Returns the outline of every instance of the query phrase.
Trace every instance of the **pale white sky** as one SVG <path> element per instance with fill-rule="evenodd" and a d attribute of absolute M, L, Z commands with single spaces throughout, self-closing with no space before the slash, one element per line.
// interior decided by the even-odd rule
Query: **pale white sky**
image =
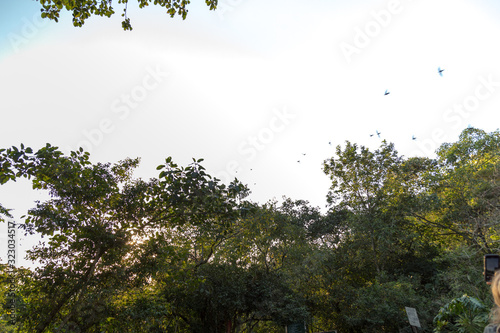
<path fill-rule="evenodd" d="M 31 0 L 17 0 L 0 6 L 0 109 L 2 113 L 0 139 L 1 147 L 24 144 L 36 149 L 48 142 L 68 151 L 81 146 L 91 151 L 92 161 L 115 162 L 126 157 L 142 157 L 142 164 L 135 176 L 146 178 L 157 176 L 156 167 L 168 156 L 185 166 L 194 158 L 204 158 L 207 171 L 226 182 L 236 177 L 250 186 L 251 199 L 262 203 L 285 195 L 294 199 L 303 199 L 323 209 L 329 185 L 328 177 L 322 173 L 322 162 L 333 155 L 335 146 L 347 140 L 376 149 L 383 138 L 395 143 L 397 151 L 406 156 L 430 156 L 441 143 L 457 140 L 459 133 L 470 124 L 490 132 L 499 127 L 500 83 L 499 8 L 494 1 L 367 0 L 346 2 L 322 0 L 306 1 L 220 0 L 218 11 L 209 11 L 202 1 L 190 5 L 187 20 L 171 19 L 156 5 L 143 10 L 129 4 L 129 14 L 134 30 L 126 33 L 121 28 L 121 6 L 113 18 L 92 18 L 81 28 L 74 28 L 67 13 L 57 24 L 38 19 L 39 3 Z M 0 203 L 15 209 L 14 216 L 22 216 L 42 194 L 30 192 L 28 182 L 0 187 Z M 438 67 L 444 68 L 443 77 L 438 75 Z M 381 138 L 369 136 L 379 130 Z"/>

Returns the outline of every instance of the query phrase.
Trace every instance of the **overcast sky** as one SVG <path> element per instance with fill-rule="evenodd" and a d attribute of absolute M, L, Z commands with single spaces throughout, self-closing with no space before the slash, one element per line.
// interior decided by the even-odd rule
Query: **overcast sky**
<path fill-rule="evenodd" d="M 306 200 L 324 210 L 330 180 L 322 171 L 322 162 L 334 154 L 335 146 L 344 144 L 346 140 L 375 149 L 386 138 L 404 156 L 433 156 L 440 143 L 456 141 L 460 132 L 469 125 L 491 132 L 499 127 L 500 121 L 500 10 L 495 1 L 417 0 L 352 1 L 304 0 L 300 1 L 220 0 L 218 10 L 210 12 L 203 1 L 193 1 L 186 20 L 172 19 L 158 5 L 139 10 L 132 0 L 127 13 L 135 30 L 124 32 L 121 27 L 121 7 L 116 7 L 117 14 L 111 18 L 91 18 L 80 28 L 73 28 L 69 14 L 63 14 L 59 23 L 39 19 L 39 2 L 29 0 L 1 1 L 0 8 L 0 73 L 1 147 L 23 144 L 37 149 L 49 142 L 67 152 L 82 147 L 91 152 L 92 161 L 115 162 L 128 157 L 141 157 L 142 163 L 135 176 L 146 178 L 157 176 L 156 168 L 168 155 L 184 167 L 194 158 L 202 158 L 209 173 L 227 182 L 236 177 L 250 186 L 251 199 L 261 203 L 284 196 Z M 0 203 L 14 210 L 17 219 L 43 195 L 29 191 L 29 183 L 6 184 L 0 190 Z"/>

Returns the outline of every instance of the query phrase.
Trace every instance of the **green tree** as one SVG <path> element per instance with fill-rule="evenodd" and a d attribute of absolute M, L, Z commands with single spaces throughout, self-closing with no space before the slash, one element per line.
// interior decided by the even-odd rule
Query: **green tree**
<path fill-rule="evenodd" d="M 254 207 L 242 218 L 236 221 L 228 230 L 214 254 L 212 261 L 192 272 L 192 283 L 180 285 L 178 289 L 171 289 L 172 283 L 163 283 L 165 288 L 164 292 L 178 311 L 183 311 L 179 314 L 194 332 L 216 332 L 229 325 L 233 332 L 244 327 L 248 329 L 270 331 L 277 325 L 282 325 L 298 320 L 305 320 L 308 315 L 304 297 L 297 279 L 293 279 L 293 270 L 305 252 L 302 248 L 307 245 L 304 226 L 294 216 L 286 214 L 282 211 L 283 207 L 277 207 L 275 201 L 260 207 Z"/>
<path fill-rule="evenodd" d="M 178 265 L 166 265 L 163 261 L 159 270 L 149 258 L 143 258 L 142 244 L 163 242 L 167 251 L 159 258 L 178 263 L 180 257 L 181 271 L 173 277 L 182 277 L 182 273 L 206 263 L 213 254 L 213 249 L 220 243 L 217 239 L 243 211 L 237 207 L 246 191 L 245 187 L 236 182 L 227 187 L 206 174 L 199 160 L 185 168 L 179 167 L 167 157 L 165 165 L 159 166 L 160 176 L 147 182 L 139 179 L 132 179 L 131 172 L 140 161 L 130 159 L 114 164 L 92 164 L 89 160 L 89 155 L 80 150 L 67 157 L 55 147 L 48 145 L 34 153 L 31 148 L 11 148 L 0 152 L 1 169 L 0 180 L 4 182 L 23 176 L 29 177 L 32 181 L 34 189 L 48 190 L 52 198 L 30 210 L 24 225 L 26 232 L 37 233 L 49 238 L 47 243 L 41 244 L 29 252 L 29 258 L 40 263 L 40 267 L 22 278 L 21 294 L 24 300 L 20 317 L 22 323 L 28 330 L 42 332 L 46 330 L 97 331 L 107 322 L 114 322 L 109 314 L 112 305 L 122 292 L 129 291 L 148 284 L 151 279 L 165 272 L 173 272 Z M 193 238 L 210 239 L 205 244 L 207 250 L 202 256 L 188 262 L 192 254 L 188 248 L 170 246 L 169 242 L 187 242 Z"/>
<path fill-rule="evenodd" d="M 420 223 L 411 213 L 415 210 L 428 210 L 430 206 L 418 207 L 422 201 L 419 197 L 428 190 L 426 174 L 432 170 L 433 164 L 431 160 L 418 158 L 406 159 L 398 155 L 393 145 L 383 142 L 380 148 L 372 152 L 365 147 L 347 142 L 344 150 L 338 145 L 336 156 L 324 162 L 324 170 L 333 182 L 328 197 L 331 208 L 326 217 L 317 227 L 319 232 L 334 232 L 337 236 L 330 236 L 336 243 L 325 247 L 322 280 L 318 285 L 322 290 L 324 304 L 333 310 L 333 327 L 348 331 L 361 330 L 394 331 L 404 322 L 403 289 L 408 288 L 407 293 L 414 296 L 411 301 L 427 309 L 430 305 L 425 302 L 425 298 L 430 296 L 424 286 L 433 282 L 438 268 L 432 260 L 439 254 L 432 234 L 427 226 Z M 395 316 L 385 321 L 378 316 L 384 312 Z M 387 296 L 383 296 L 380 291 L 388 288 Z M 426 315 L 427 321 L 433 320 Z M 328 312 L 324 309 L 323 316 Z"/>
<path fill-rule="evenodd" d="M 433 220 L 445 232 L 456 236 L 459 244 L 467 244 L 488 253 L 500 250 L 499 235 L 500 199 L 500 134 L 499 130 L 490 133 L 474 128 L 467 128 L 461 134 L 458 141 L 454 143 L 445 143 L 438 150 L 439 173 L 433 191 L 438 199 L 438 204 Z"/>
<path fill-rule="evenodd" d="M 32 154 L 28 151 L 18 162 L 18 176 L 25 172 L 32 176 L 33 188 L 48 190 L 52 198 L 30 210 L 23 226 L 28 233 L 36 233 L 49 238 L 48 242 L 41 244 L 28 252 L 28 258 L 41 264 L 28 279 L 23 290 L 26 300 L 21 318 L 26 327 L 37 332 L 42 332 L 49 328 L 58 330 L 79 327 L 83 330 L 91 328 L 99 319 L 98 313 L 89 313 L 83 321 L 82 312 L 96 309 L 95 304 L 103 301 L 121 281 L 127 280 L 125 269 L 119 266 L 120 261 L 129 252 L 131 240 L 140 234 L 141 222 L 144 216 L 142 207 L 138 207 L 145 189 L 150 185 L 141 181 L 131 181 L 130 177 L 131 169 L 138 164 L 138 160 L 125 160 L 114 165 L 90 163 L 88 154 L 81 152 L 74 152 L 69 156 L 65 156 L 54 147 L 47 146 Z"/>
<path fill-rule="evenodd" d="M 401 259 L 410 256 L 426 256 L 430 253 L 418 253 L 432 249 L 426 247 L 427 242 L 414 242 L 419 238 L 430 235 L 417 225 L 415 220 L 409 213 L 414 205 L 411 200 L 424 190 L 421 179 L 431 164 L 427 161 L 414 159 L 406 160 L 399 156 L 393 145 L 383 142 L 381 148 L 372 152 L 366 148 L 347 142 L 344 151 L 339 145 L 336 152 L 337 156 L 324 162 L 324 172 L 331 177 L 332 185 L 327 198 L 332 210 L 330 214 L 341 232 L 340 244 L 349 244 L 353 252 L 348 256 L 361 256 L 368 259 L 361 261 L 359 275 L 370 279 L 384 271 L 395 272 L 404 268 L 407 263 Z M 366 272 L 372 272 L 371 276 L 366 276 Z"/>

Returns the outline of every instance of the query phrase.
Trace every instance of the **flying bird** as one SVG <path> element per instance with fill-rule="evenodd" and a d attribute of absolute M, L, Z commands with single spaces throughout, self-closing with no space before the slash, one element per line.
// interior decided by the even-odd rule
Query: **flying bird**
<path fill-rule="evenodd" d="M 442 71 L 443 73 L 444 69 L 441 69 L 439 66 L 438 68 L 438 72 L 441 77 L 443 76 Z"/>
<path fill-rule="evenodd" d="M 389 92 L 388 92 L 387 88 L 384 94 L 385 95 L 387 95 L 391 93 Z"/>
<path fill-rule="evenodd" d="M 416 140 L 416 137 L 414 136 L 412 136 L 412 140 Z"/>
<path fill-rule="evenodd" d="M 377 132 L 379 131 L 377 129 L 376 133 L 379 138 L 380 138 L 380 136 L 381 132 Z"/>

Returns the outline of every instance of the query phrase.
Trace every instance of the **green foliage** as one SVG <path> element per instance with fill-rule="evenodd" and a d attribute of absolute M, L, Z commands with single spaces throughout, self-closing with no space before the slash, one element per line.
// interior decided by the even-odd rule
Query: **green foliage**
<path fill-rule="evenodd" d="M 436 210 L 436 222 L 459 237 L 460 241 L 487 253 L 497 252 L 500 248 L 498 229 L 500 213 L 500 189 L 498 180 L 500 179 L 500 132 L 498 131 L 488 134 L 481 130 L 473 128 L 467 128 L 461 134 L 458 142 L 442 145 L 438 151 L 438 159 L 440 170 L 438 181 L 433 190 L 439 199 L 439 205 Z"/>
<path fill-rule="evenodd" d="M 463 296 L 452 300 L 440 309 L 434 320 L 436 327 L 434 330 L 435 333 L 449 332 L 472 333 L 481 333 L 488 322 L 489 309 L 478 299 L 465 295 Z"/>
<path fill-rule="evenodd" d="M 187 233 L 187 241 L 196 233 L 200 238 L 209 237 L 209 246 L 213 248 L 201 261 L 194 262 L 194 268 L 208 261 L 232 220 L 238 218 L 241 211 L 236 205 L 244 195 L 245 188 L 236 182 L 227 187 L 219 184 L 204 172 L 198 161 L 185 168 L 179 168 L 168 158 L 159 180 L 144 181 L 131 179 L 131 170 L 138 165 L 138 160 L 127 159 L 116 164 L 92 164 L 87 153 L 80 151 L 65 156 L 56 148 L 48 145 L 35 153 L 23 147 L 4 150 L 2 157 L 5 180 L 16 179 L 8 175 L 25 176 L 31 179 L 34 189 L 48 190 L 52 198 L 30 210 L 23 226 L 26 232 L 48 236 L 49 240 L 28 252 L 28 258 L 39 262 L 41 266 L 25 276 L 22 292 L 25 300 L 20 316 L 21 321 L 27 329 L 39 332 L 49 329 L 76 329 L 89 330 L 99 326 L 106 311 L 106 306 L 120 291 L 151 277 L 151 272 L 140 270 L 142 258 L 129 257 L 130 253 L 142 254 L 136 245 L 138 240 L 157 235 L 163 230 L 172 237 L 183 227 Z M 190 254 L 181 247 L 179 256 Z M 94 304 L 103 304 L 99 310 Z"/>
<path fill-rule="evenodd" d="M 10 305 L 13 298 L 11 294 L 12 291 L 10 286 L 13 278 L 12 272 L 9 268 L 7 264 L 0 264 L 0 306 L 1 304 L 0 313 L 0 332 L 7 332 L 5 333 L 15 332 L 15 326 L 12 322 L 11 311 Z"/>
<path fill-rule="evenodd" d="M 434 288 L 440 288 L 445 300 L 440 305 L 440 306 L 452 299 L 464 294 L 481 300 L 489 306 L 492 306 L 491 293 L 489 286 L 484 282 L 483 269 L 483 253 L 469 247 L 463 245 L 452 250 L 443 251 L 440 256 L 436 259 L 436 263 L 439 267 L 439 271 L 433 284 Z"/>
<path fill-rule="evenodd" d="M 250 189 L 236 180 L 227 185 L 208 174 L 198 158 L 186 166 L 178 166 L 169 156 L 158 168 L 158 177 L 146 181 L 132 177 L 140 159 L 127 159 L 114 163 L 92 163 L 89 154 L 81 150 L 66 155 L 50 144 L 36 150 L 23 146 L 0 149 L 0 185 L 24 177 L 30 180 L 34 190 L 48 191 L 50 199 L 36 204 L 27 214 L 22 225 L 26 233 L 42 235 L 45 240 L 28 252 L 28 258 L 38 262 L 38 269 L 16 269 L 18 324 L 7 325 L 3 311 L 0 330 L 82 332 L 279 332 L 288 324 L 304 320 L 313 331 L 378 332 L 398 332 L 408 327 L 404 306 L 417 308 L 423 332 L 481 332 L 492 303 L 490 292 L 482 278 L 482 256 L 499 250 L 499 178 L 500 134 L 467 128 L 457 142 L 441 145 L 437 159 L 401 157 L 392 144 L 384 142 L 375 151 L 347 142 L 344 148 L 337 147 L 336 154 L 322 165 L 332 184 L 328 196 L 329 210 L 325 213 L 303 201 L 285 198 L 282 204 L 272 201 L 261 205 L 246 201 Z M 0 206 L 0 217 L 9 217 L 9 207 Z M 3 292 L 7 288 L 6 278 L 0 284 Z M 4 292 L 0 300 L 6 306 Z"/>
<path fill-rule="evenodd" d="M 72 13 L 74 27 L 82 27 L 87 19 L 93 16 L 110 17 L 115 13 L 111 0 L 38 0 L 41 5 L 41 17 L 53 20 L 58 22 L 60 16 L 60 12 L 64 9 Z M 140 9 L 153 4 L 164 8 L 169 16 L 172 18 L 177 15 L 185 19 L 188 12 L 187 6 L 191 0 L 137 0 Z M 122 26 L 124 30 L 132 30 L 130 19 L 127 16 L 127 7 L 129 0 L 118 0 L 118 5 L 123 4 L 123 11 L 121 15 L 123 17 Z M 206 3 L 210 10 L 216 9 L 218 0 L 205 0 Z"/>
<path fill-rule="evenodd" d="M 330 215 L 333 219 L 340 217 L 338 225 L 342 229 L 334 230 L 342 235 L 342 248 L 346 250 L 346 255 L 367 258 L 359 261 L 354 265 L 359 266 L 358 276 L 370 279 L 384 271 L 400 274 L 416 273 L 417 266 L 409 267 L 406 259 L 425 257 L 434 252 L 433 246 L 428 243 L 428 233 L 416 223 L 414 218 L 411 214 L 413 205 L 412 200 L 422 192 L 422 175 L 430 166 L 425 160 L 413 160 L 405 161 L 399 157 L 392 144 L 383 143 L 380 149 L 372 152 L 365 148 L 347 142 L 344 150 L 337 146 L 337 157 L 324 162 L 324 170 L 332 180 L 332 187 L 328 197 L 332 207 Z"/>
<path fill-rule="evenodd" d="M 424 317 L 426 308 L 424 301 L 421 297 L 418 297 L 415 286 L 409 281 L 402 280 L 382 282 L 377 279 L 376 281 L 356 290 L 355 291 L 354 301 L 344 313 L 346 323 L 350 327 L 355 327 L 362 331 L 375 331 L 396 332 L 400 329 L 408 325 L 405 310 L 405 306 L 416 307 L 419 311 L 419 317 Z"/>
<path fill-rule="evenodd" d="M 281 325 L 297 318 L 305 318 L 307 314 L 303 301 L 286 285 L 278 272 L 267 272 L 259 268 L 244 269 L 228 264 L 207 264 L 202 266 L 192 275 L 185 277 L 184 283 L 160 283 L 161 294 L 172 306 L 178 316 L 182 318 L 191 332 L 213 332 L 222 331 L 229 321 L 235 328 L 244 324 L 251 326 L 264 321 L 272 321 Z"/>

